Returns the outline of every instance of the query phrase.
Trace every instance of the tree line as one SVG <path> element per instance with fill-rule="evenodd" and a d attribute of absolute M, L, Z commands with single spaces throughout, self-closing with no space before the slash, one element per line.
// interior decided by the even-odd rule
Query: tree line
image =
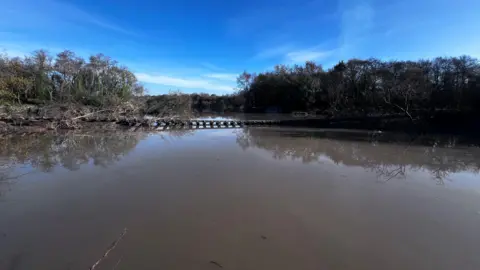
<path fill-rule="evenodd" d="M 430 60 L 406 61 L 384 61 L 372 58 L 366 60 L 352 59 L 345 62 L 341 61 L 333 67 L 327 70 L 317 63 L 309 61 L 302 65 L 276 65 L 272 71 L 257 73 L 242 72 L 237 79 L 237 91 L 229 95 L 215 95 L 203 93 L 187 94 L 176 92 L 164 95 L 137 98 L 146 104 L 145 112 L 153 114 L 167 114 L 178 111 L 215 112 L 277 112 L 288 113 L 296 111 L 333 115 L 363 115 L 401 113 L 410 116 L 417 113 L 441 111 L 459 111 L 471 114 L 480 110 L 480 60 L 467 56 L 459 57 L 440 57 Z M 92 55 L 86 60 L 67 50 L 52 56 L 44 50 L 39 50 L 26 57 L 9 57 L 5 54 L 0 55 L 0 103 L 18 104 L 39 102 L 80 103 L 85 105 L 104 106 L 114 105 L 143 95 L 145 90 L 130 70 L 103 54 Z"/>
<path fill-rule="evenodd" d="M 282 112 L 303 111 L 333 114 L 343 114 L 405 113 L 410 116 L 414 112 L 418 111 L 455 110 L 470 112 L 480 110 L 480 63 L 477 59 L 467 56 L 459 57 L 439 57 L 432 60 L 404 61 L 384 61 L 376 59 L 341 61 L 329 70 L 324 70 L 321 65 L 311 62 L 307 62 L 302 66 L 296 65 L 292 66 L 278 65 L 271 71 L 257 74 L 244 72 L 237 79 L 239 94 L 243 97 L 245 112 L 263 112 L 267 111 Z"/>
<path fill-rule="evenodd" d="M 256 74 L 244 71 L 237 79 L 237 92 L 229 95 L 193 94 L 180 94 L 185 102 L 180 102 L 195 112 L 239 112 L 258 113 L 273 112 L 288 113 L 298 111 L 334 116 L 353 115 L 403 114 L 409 116 L 424 113 L 428 115 L 438 111 L 455 111 L 470 114 L 480 110 L 480 61 L 467 55 L 460 57 L 439 57 L 432 60 L 404 61 L 384 61 L 372 58 L 367 60 L 353 59 L 346 62 L 341 61 L 330 69 L 324 70 L 321 65 L 310 61 L 302 65 L 287 66 L 278 65 L 271 71 Z M 172 95 L 162 95 L 151 98 L 153 111 L 160 111 L 164 104 L 172 104 Z"/>
<path fill-rule="evenodd" d="M 103 106 L 114 105 L 129 99 L 133 96 L 143 94 L 144 88 L 137 80 L 134 74 L 125 67 L 120 65 L 109 57 L 102 54 L 92 55 L 86 60 L 67 50 L 53 56 L 44 50 L 39 50 L 26 57 L 10 57 L 5 54 L 0 54 L 0 102 L 4 104 L 42 103 L 47 101 L 64 103 L 69 102 L 76 102 L 86 105 Z"/>

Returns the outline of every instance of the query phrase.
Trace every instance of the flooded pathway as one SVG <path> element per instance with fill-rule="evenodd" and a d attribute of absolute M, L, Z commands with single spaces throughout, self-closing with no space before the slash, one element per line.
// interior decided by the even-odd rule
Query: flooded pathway
<path fill-rule="evenodd" d="M 251 128 L 241 129 L 182 131 L 155 134 L 137 133 L 44 135 L 30 137 L 0 138 L 0 269 L 12 270 L 35 269 L 61 270 L 89 269 L 112 247 L 112 243 L 127 231 L 95 269 L 180 269 L 273 270 L 416 269 L 421 270 L 480 269 L 480 232 L 480 150 L 474 142 L 452 137 L 411 138 L 407 136 L 345 131 L 317 131 L 305 129 Z"/>

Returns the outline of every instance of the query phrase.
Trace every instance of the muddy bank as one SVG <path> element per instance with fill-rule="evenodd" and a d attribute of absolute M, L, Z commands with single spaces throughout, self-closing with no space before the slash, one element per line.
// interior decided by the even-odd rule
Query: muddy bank
<path fill-rule="evenodd" d="M 207 120 L 185 119 L 175 119 L 148 117 L 142 117 L 127 117 L 111 118 L 107 117 L 101 118 L 86 118 L 88 117 L 66 119 L 48 118 L 33 117 L 27 118 L 18 118 L 0 119 L 0 134 L 19 133 L 37 133 L 46 132 L 50 130 L 89 130 L 110 131 L 114 130 L 133 131 L 158 131 L 174 129 L 219 128 L 239 128 L 245 126 L 263 126 L 282 125 L 282 122 L 278 120 Z"/>
<path fill-rule="evenodd" d="M 385 131 L 417 133 L 432 133 L 459 134 L 480 134 L 480 119 L 470 114 L 458 112 L 439 112 L 431 115 L 420 115 L 412 117 L 401 115 L 392 115 L 360 117 L 353 117 L 329 118 L 317 119 L 313 118 L 288 120 L 281 121 L 281 125 L 292 127 L 312 127 L 317 128 L 340 129 L 377 130 Z"/>
<path fill-rule="evenodd" d="M 190 113 L 186 112 L 178 113 L 163 113 L 160 115 L 145 115 L 145 112 L 137 107 L 124 104 L 125 105 L 101 109 L 86 106 L 64 105 L 56 105 L 40 107 L 36 106 L 12 107 L 14 108 L 0 107 L 0 134 L 25 134 L 64 130 L 76 130 L 89 131 L 93 130 L 104 131 L 120 130 L 125 131 L 157 131 L 167 129 L 222 128 L 233 128 L 248 125 L 266 125 L 281 124 L 275 120 L 236 120 L 232 119 L 216 120 L 209 120 L 193 119 Z"/>
<path fill-rule="evenodd" d="M 135 105 L 130 103 L 125 103 L 116 107 L 99 108 L 74 104 L 63 105 L 55 104 L 44 106 L 27 105 L 23 106 L 0 106 L 0 134 L 22 133 L 39 133 L 51 130 L 116 130 L 121 129 L 130 124 L 134 125 L 141 121 L 147 121 L 144 116 L 142 109 Z M 162 115 L 164 119 L 179 117 L 174 115 Z"/>
<path fill-rule="evenodd" d="M 169 129 L 222 128 L 236 128 L 246 126 L 272 126 L 295 127 L 306 127 L 336 129 L 346 129 L 396 131 L 415 133 L 480 134 L 480 120 L 470 114 L 458 112 L 438 112 L 432 115 L 389 115 L 358 117 L 328 117 L 323 116 L 300 118 L 274 118 L 268 113 L 263 120 L 239 120 L 244 117 L 234 117 L 219 120 L 213 119 L 198 119 L 189 114 L 175 115 L 147 116 L 133 107 L 125 106 L 119 106 L 112 108 L 99 109 L 82 106 L 57 106 L 44 107 L 30 107 L 16 108 L 10 111 L 0 108 L 0 134 L 18 134 L 40 133 L 52 130 L 87 130 L 110 131 L 114 130 L 127 131 L 159 131 Z"/>

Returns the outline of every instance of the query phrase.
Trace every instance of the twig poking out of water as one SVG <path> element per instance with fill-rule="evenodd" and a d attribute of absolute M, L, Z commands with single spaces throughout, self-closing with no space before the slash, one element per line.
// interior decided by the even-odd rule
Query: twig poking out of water
<path fill-rule="evenodd" d="M 223 266 L 219 263 L 215 261 L 210 261 L 210 263 L 215 265 L 221 268 L 223 268 Z"/>
<path fill-rule="evenodd" d="M 127 228 L 125 228 L 122 234 L 111 244 L 102 257 L 93 264 L 90 268 L 90 270 L 94 270 L 100 263 L 103 259 L 107 257 L 110 252 L 115 248 L 122 238 L 126 235 L 127 231 Z M 118 265 L 119 261 L 117 264 Z"/>
<path fill-rule="evenodd" d="M 121 258 L 120 258 L 115 265 L 112 270 L 115 270 L 120 263 L 121 262 Z"/>
<path fill-rule="evenodd" d="M 27 175 L 31 173 L 33 173 L 33 171 L 25 173 L 15 176 L 11 177 L 6 177 L 0 176 L 0 182 L 4 181 L 7 182 L 5 181 L 15 180 L 23 176 Z"/>

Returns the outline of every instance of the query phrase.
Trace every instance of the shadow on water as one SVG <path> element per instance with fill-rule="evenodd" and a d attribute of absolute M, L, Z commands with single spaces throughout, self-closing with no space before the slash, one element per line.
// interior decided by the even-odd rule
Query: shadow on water
<path fill-rule="evenodd" d="M 253 147 L 263 149 L 272 153 L 272 157 L 279 160 L 290 159 L 297 159 L 305 163 L 320 162 L 326 158 L 337 164 L 349 166 L 359 166 L 375 172 L 380 181 L 387 181 L 398 178 L 406 178 L 408 173 L 414 171 L 424 171 L 429 173 L 438 184 L 443 184 L 451 173 L 467 171 L 476 174 L 480 173 L 480 149 L 477 141 L 467 138 L 448 136 L 425 136 L 413 137 L 409 134 L 365 132 L 361 131 L 339 131 L 317 130 L 252 128 L 238 132 L 236 141 L 241 148 L 246 149 Z"/>

